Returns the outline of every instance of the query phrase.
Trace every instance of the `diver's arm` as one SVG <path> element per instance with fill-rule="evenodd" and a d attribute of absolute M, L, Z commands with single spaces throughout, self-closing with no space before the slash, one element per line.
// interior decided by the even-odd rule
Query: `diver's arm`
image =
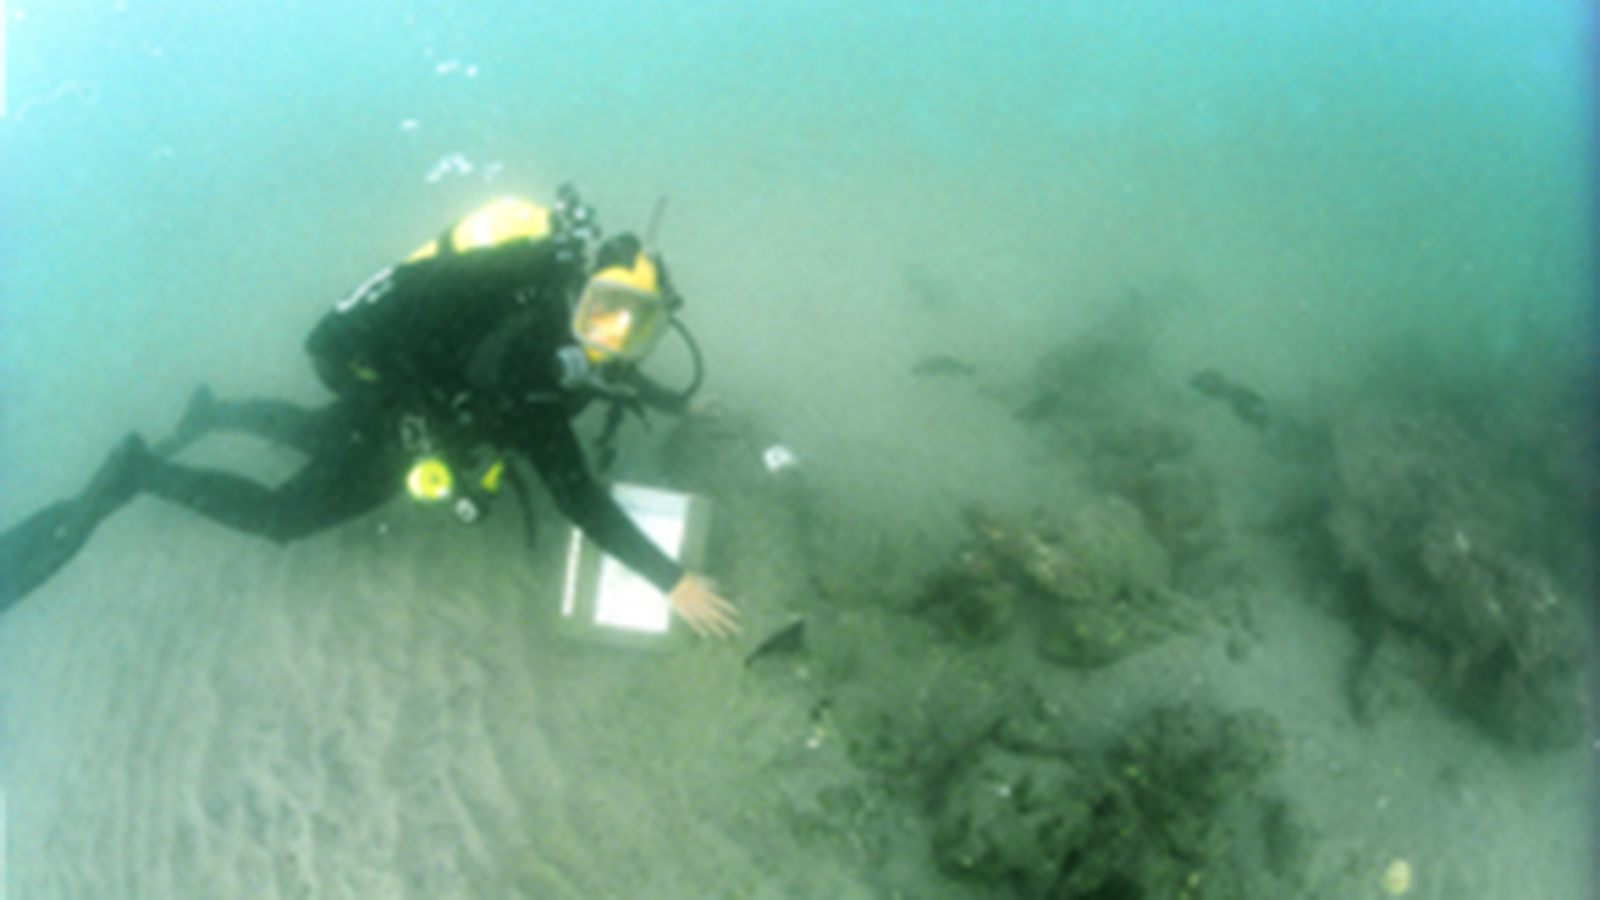
<path fill-rule="evenodd" d="M 664 593 L 670 593 L 684 578 L 684 569 L 645 535 L 590 473 L 578 442 L 569 424 L 563 419 L 525 426 L 517 437 L 516 446 L 529 459 L 547 486 L 558 506 L 569 519 L 606 552 L 649 581 Z"/>
<path fill-rule="evenodd" d="M 570 425 L 564 420 L 525 430 L 517 445 L 536 467 L 562 510 L 581 530 L 611 555 L 651 582 L 666 595 L 672 609 L 700 635 L 727 638 L 739 633 L 736 607 L 718 594 L 715 583 L 697 574 L 686 571 L 656 546 L 591 476 Z"/>
<path fill-rule="evenodd" d="M 638 400 L 644 405 L 671 415 L 683 416 L 688 413 L 689 400 L 683 393 L 671 390 L 658 383 L 637 369 L 630 369 L 622 375 L 622 382 L 633 390 Z"/>

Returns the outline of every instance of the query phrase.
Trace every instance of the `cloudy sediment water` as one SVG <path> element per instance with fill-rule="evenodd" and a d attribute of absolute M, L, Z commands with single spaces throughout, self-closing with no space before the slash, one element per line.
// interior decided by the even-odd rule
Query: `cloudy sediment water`
<path fill-rule="evenodd" d="M 622 475 L 716 493 L 709 567 L 746 611 L 747 637 L 731 645 L 675 637 L 655 650 L 583 640 L 560 620 L 565 526 L 539 493 L 540 542 L 529 552 L 513 511 L 471 528 L 406 503 L 280 549 L 144 497 L 104 525 L 78 560 L 0 620 L 0 897 L 1129 896 L 1170 883 L 1159 841 L 1113 849 L 1068 797 L 1142 797 L 1128 766 L 1161 769 L 1150 735 L 1214 734 L 1228 752 L 1271 745 L 1271 764 L 1217 766 L 1243 805 L 1190 797 L 1211 874 L 1245 896 L 1589 897 L 1590 793 L 1583 654 L 1556 632 L 1589 621 L 1587 408 L 1591 377 L 1589 10 L 1577 2 L 1076 4 L 476 4 L 221 4 L 9 0 L 0 153 L 0 528 L 79 490 L 123 434 L 165 435 L 197 383 L 228 397 L 326 398 L 301 349 L 307 331 L 349 290 L 496 196 L 546 202 L 573 181 L 611 230 L 644 229 L 663 197 L 662 247 L 707 360 L 716 425 L 623 429 Z M 189 459 L 277 480 L 299 457 L 232 436 L 196 446 Z M 744 664 L 757 641 L 803 614 L 806 646 Z M 1025 809 L 1008 771 L 1062 793 Z M 1054 838 L 1023 848 L 998 836 L 1043 822 Z M 1139 650 L 1086 648 L 1093 627 L 1125 635 Z M 684 355 L 668 340 L 655 371 L 682 379 Z M 798 463 L 766 474 L 760 453 L 781 444 Z M 1171 707 L 1219 718 L 1151 718 Z"/>

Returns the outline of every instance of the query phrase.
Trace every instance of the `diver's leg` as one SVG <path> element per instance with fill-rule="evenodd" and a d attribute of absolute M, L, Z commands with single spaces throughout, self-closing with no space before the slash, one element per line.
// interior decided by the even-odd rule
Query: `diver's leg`
<path fill-rule="evenodd" d="M 214 407 L 214 429 L 244 432 L 274 443 L 290 447 L 309 455 L 315 452 L 323 438 L 323 427 L 327 424 L 326 410 L 310 410 L 287 401 L 252 399 L 241 401 L 218 401 Z"/>
<path fill-rule="evenodd" d="M 237 431 L 254 435 L 270 442 L 292 447 L 310 455 L 320 442 L 323 428 L 328 424 L 328 407 L 318 410 L 310 410 L 285 401 L 257 399 L 238 401 L 219 401 L 207 387 L 196 389 L 174 433 L 154 448 L 158 455 L 168 457 L 175 455 L 212 431 Z"/>
<path fill-rule="evenodd" d="M 393 441 L 377 440 L 382 424 L 364 411 L 331 407 L 318 426 L 318 451 L 299 472 L 274 489 L 238 475 L 152 459 L 143 479 L 143 488 L 150 493 L 193 510 L 226 526 L 283 543 L 323 530 L 381 506 L 401 490 L 409 458 Z M 344 436 L 342 440 L 327 440 L 334 429 Z"/>
<path fill-rule="evenodd" d="M 99 524 L 133 498 L 142 479 L 148 451 L 138 436 L 130 435 L 112 452 L 89 485 L 79 496 L 47 507 L 0 536 L 0 614 L 10 608 L 64 567 L 83 547 Z"/>
<path fill-rule="evenodd" d="M 160 457 L 175 456 L 212 430 L 212 411 L 215 405 L 214 395 L 207 386 L 201 385 L 194 390 L 178 424 L 169 436 L 156 442 L 151 449 Z"/>

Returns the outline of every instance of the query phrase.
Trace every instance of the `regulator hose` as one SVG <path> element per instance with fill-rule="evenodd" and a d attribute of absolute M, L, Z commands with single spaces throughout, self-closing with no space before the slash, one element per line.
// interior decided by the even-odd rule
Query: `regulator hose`
<path fill-rule="evenodd" d="M 683 339 L 690 353 L 693 367 L 693 376 L 688 386 L 683 390 L 675 394 L 676 398 L 686 405 L 698 392 L 703 385 L 705 372 L 703 356 L 698 344 L 686 326 L 678 318 L 674 317 L 670 319 L 671 326 Z"/>

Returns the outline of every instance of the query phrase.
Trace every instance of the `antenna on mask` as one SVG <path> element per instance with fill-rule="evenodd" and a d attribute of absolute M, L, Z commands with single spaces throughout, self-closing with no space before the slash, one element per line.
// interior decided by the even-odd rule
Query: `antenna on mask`
<path fill-rule="evenodd" d="M 704 361 L 698 343 L 675 313 L 668 318 L 669 326 L 683 338 L 690 354 L 694 373 L 690 384 L 676 395 L 685 407 L 702 386 L 705 373 Z M 666 212 L 668 198 L 664 195 L 657 200 L 643 239 L 645 250 L 655 257 L 657 240 Z M 671 292 L 669 309 L 674 313 L 684 305 L 681 295 Z"/>
<path fill-rule="evenodd" d="M 658 234 L 663 222 L 667 206 L 668 198 L 663 194 L 657 201 L 644 236 L 644 244 L 646 248 L 652 250 L 656 249 Z"/>

